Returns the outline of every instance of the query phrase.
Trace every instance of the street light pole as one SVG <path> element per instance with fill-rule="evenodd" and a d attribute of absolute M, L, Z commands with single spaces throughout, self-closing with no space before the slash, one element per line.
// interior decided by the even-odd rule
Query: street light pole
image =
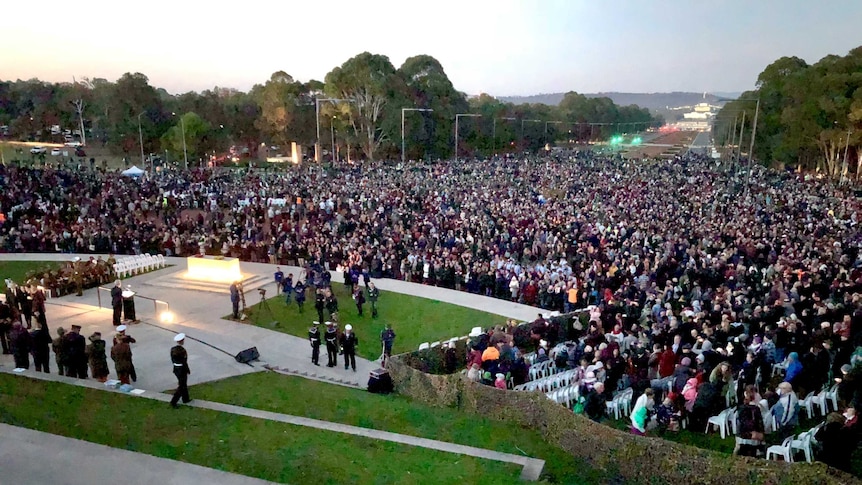
<path fill-rule="evenodd" d="M 758 98 L 756 103 L 756 107 L 755 114 L 753 122 L 752 131 L 749 149 L 748 174 L 746 184 L 746 190 L 750 189 L 750 185 L 751 177 L 753 169 L 754 157 L 753 150 L 755 143 L 755 139 L 756 135 L 759 110 L 760 98 Z"/>
<path fill-rule="evenodd" d="M 845 179 L 848 168 L 848 161 L 849 139 L 851 134 L 851 130 L 848 130 L 847 135 L 845 146 L 845 150 L 843 160 L 842 169 L 841 182 L 843 183 Z"/>
<path fill-rule="evenodd" d="M 335 160 L 335 148 L 334 127 L 334 120 L 338 117 L 334 116 L 331 119 L 330 125 L 331 131 L 331 155 L 332 161 L 334 164 Z"/>
<path fill-rule="evenodd" d="M 541 120 L 531 119 L 522 119 L 521 122 L 521 150 L 523 151 L 525 147 L 525 129 L 524 127 L 526 122 L 536 122 L 541 123 L 542 121 Z"/>
<path fill-rule="evenodd" d="M 141 118 L 142 115 L 145 114 L 145 111 L 140 113 L 137 116 L 139 128 L 139 138 L 141 158 L 141 162 L 142 168 L 145 168 L 144 152 L 143 145 L 142 137 Z"/>
<path fill-rule="evenodd" d="M 459 121 L 460 117 L 481 117 L 481 115 L 479 114 L 464 113 L 460 113 L 455 115 L 455 145 L 454 149 L 456 162 L 458 158 L 458 149 L 459 127 Z"/>
<path fill-rule="evenodd" d="M 408 111 L 429 112 L 433 112 L 433 109 L 419 108 L 402 108 L 401 111 L 401 162 L 404 163 L 405 161 L 405 113 Z"/>
<path fill-rule="evenodd" d="M 496 122 L 498 118 L 494 118 L 493 122 L 492 135 L 492 154 L 496 154 Z M 500 120 L 509 121 L 516 121 L 516 118 L 510 117 L 501 117 Z"/>
<path fill-rule="evenodd" d="M 319 155 L 320 147 L 320 112 L 319 108 L 320 102 L 333 102 L 350 101 L 346 99 L 334 98 L 315 98 L 316 120 L 316 132 L 315 155 L 315 161 L 318 162 L 320 161 L 320 153 Z"/>

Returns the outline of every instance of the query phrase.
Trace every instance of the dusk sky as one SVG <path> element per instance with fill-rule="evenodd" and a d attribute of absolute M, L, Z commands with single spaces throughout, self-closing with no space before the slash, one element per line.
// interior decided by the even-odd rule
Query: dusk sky
<path fill-rule="evenodd" d="M 843 55 L 861 43 L 862 0 L 710 0 L 507 1 L 439 0 L 434 2 L 323 0 L 311 2 L 283 2 L 247 0 L 241 2 L 153 1 L 138 3 L 86 0 L 76 2 L 45 0 L 37 2 L 4 2 L 3 46 L 0 50 L 0 80 L 36 78 L 52 81 L 71 81 L 73 77 L 102 77 L 113 81 L 125 72 L 144 72 L 152 84 L 175 93 L 221 86 L 248 90 L 253 84 L 265 82 L 273 71 L 284 70 L 298 80 L 323 79 L 331 69 L 364 50 L 389 56 L 396 68 L 409 56 L 427 54 L 439 59 L 456 88 L 469 94 L 520 95 L 570 91 L 587 92 L 741 91 L 751 89 L 763 67 L 781 56 L 799 56 L 812 64 L 827 54 Z"/>

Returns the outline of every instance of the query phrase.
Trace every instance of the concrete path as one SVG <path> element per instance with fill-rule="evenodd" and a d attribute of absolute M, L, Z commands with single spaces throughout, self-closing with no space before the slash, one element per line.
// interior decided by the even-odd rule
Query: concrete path
<path fill-rule="evenodd" d="M 274 483 L 200 466 L 119 449 L 0 423 L 0 482 L 12 484 L 101 485 L 113 485 L 119 483 L 139 484 L 184 485 L 195 483 L 206 483 L 224 485 L 262 485 Z"/>
<path fill-rule="evenodd" d="M 522 466 L 521 479 L 532 481 L 538 480 L 544 467 L 544 460 L 452 443 L 366 428 L 291 415 L 277 413 L 214 402 L 198 400 L 192 396 L 192 401 L 187 406 L 278 422 L 364 437 L 475 457 L 484 459 L 512 463 Z M 92 380 L 80 380 L 54 375 L 26 371 L 15 374 L 23 378 L 31 378 L 83 386 L 108 392 L 115 392 Z M 172 397 L 168 394 L 147 391 L 137 397 L 168 403 Z M 0 367 L 0 372 L 12 373 L 11 369 Z M 154 480 L 150 483 L 158 483 Z"/>

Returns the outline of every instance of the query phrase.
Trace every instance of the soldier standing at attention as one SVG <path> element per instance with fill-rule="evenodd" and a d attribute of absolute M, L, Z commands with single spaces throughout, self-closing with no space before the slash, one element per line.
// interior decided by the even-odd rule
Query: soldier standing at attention
<path fill-rule="evenodd" d="M 187 383 L 190 372 L 188 365 L 188 355 L 184 347 L 185 333 L 179 333 L 174 338 L 176 345 L 171 349 L 170 354 L 173 367 L 173 372 L 178 381 L 178 387 L 174 393 L 170 403 L 171 407 L 178 408 L 178 402 L 181 398 L 183 403 L 187 403 L 191 400 L 189 396 Z"/>
<path fill-rule="evenodd" d="M 54 338 L 52 342 L 52 349 L 55 355 L 55 359 L 59 370 L 59 375 L 65 375 L 65 370 L 67 366 L 67 361 L 65 356 L 63 343 L 66 332 L 63 327 L 58 327 L 56 331 L 58 337 Z"/>
<path fill-rule="evenodd" d="M 367 284 L 368 301 L 370 302 L 372 311 L 372 318 L 376 318 L 378 316 L 377 303 L 379 295 L 379 290 L 372 281 Z"/>
<path fill-rule="evenodd" d="M 324 320 L 324 316 L 323 312 L 325 307 L 325 296 L 322 289 L 318 288 L 315 294 L 315 308 L 318 314 L 319 320 L 320 321 Z"/>
<path fill-rule="evenodd" d="M 75 257 L 72 265 L 73 271 L 73 280 L 75 284 L 76 288 L 76 296 L 83 296 L 83 264 L 80 257 Z"/>
<path fill-rule="evenodd" d="M 352 325 L 349 324 L 345 326 L 345 332 L 340 336 L 340 341 L 344 356 L 345 369 L 346 371 L 350 366 L 355 373 L 356 371 L 355 351 L 358 344 L 358 339 L 352 331 Z"/>
<path fill-rule="evenodd" d="M 312 364 L 319 366 L 319 357 L 321 341 L 321 336 L 319 330 L 320 321 L 314 321 L 312 326 L 308 332 L 310 344 L 312 348 Z"/>
<path fill-rule="evenodd" d="M 337 331 L 332 322 L 327 321 L 326 324 L 327 328 L 325 334 L 325 340 L 328 357 L 328 362 L 327 367 L 335 367 L 337 364 L 338 336 Z"/>

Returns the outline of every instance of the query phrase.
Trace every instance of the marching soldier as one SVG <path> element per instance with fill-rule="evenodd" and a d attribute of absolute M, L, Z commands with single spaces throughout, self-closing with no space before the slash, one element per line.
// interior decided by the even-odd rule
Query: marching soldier
<path fill-rule="evenodd" d="M 309 337 L 310 344 L 312 348 L 312 364 L 319 366 L 319 357 L 321 341 L 319 329 L 320 321 L 313 321 L 313 327 L 310 328 L 308 333 Z"/>
<path fill-rule="evenodd" d="M 372 318 L 376 318 L 378 315 L 377 307 L 377 303 L 379 295 L 379 290 L 372 281 L 367 284 L 368 301 L 370 302 L 372 311 Z"/>
<path fill-rule="evenodd" d="M 344 357 L 344 367 L 346 371 L 350 366 L 355 373 L 356 371 L 355 351 L 358 344 L 358 339 L 352 331 L 352 325 L 349 324 L 345 326 L 345 332 L 341 334 L 340 341 Z"/>
<path fill-rule="evenodd" d="M 324 336 L 325 340 L 328 359 L 327 367 L 335 367 L 337 364 L 338 338 L 337 330 L 332 322 L 327 321 L 326 324 L 327 328 Z"/>
<path fill-rule="evenodd" d="M 171 349 L 170 354 L 173 367 L 173 372 L 178 381 L 178 386 L 171 400 L 170 405 L 174 408 L 178 408 L 178 401 L 182 398 L 183 404 L 187 403 L 191 400 L 188 393 L 187 381 L 190 374 L 190 370 L 188 366 L 188 355 L 184 347 L 185 333 L 179 333 L 174 338 L 176 345 Z"/>

